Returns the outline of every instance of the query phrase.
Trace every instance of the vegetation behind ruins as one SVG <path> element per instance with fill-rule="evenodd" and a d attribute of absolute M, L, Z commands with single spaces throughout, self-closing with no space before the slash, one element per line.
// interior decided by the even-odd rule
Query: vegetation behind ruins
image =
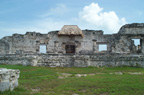
<path fill-rule="evenodd" d="M 0 65 L 0 67 L 4 68 L 13 69 L 18 69 L 22 72 L 20 72 L 19 85 L 14 91 L 10 91 L 0 92 L 0 95 L 143 95 L 144 93 L 144 84 L 143 86 L 144 80 L 144 68 L 126 67 L 114 67 L 110 68 L 104 67 L 98 68 L 94 67 L 80 68 L 72 67 L 74 68 L 61 68 L 55 67 L 57 68 L 41 67 L 22 66 L 18 65 Z"/>

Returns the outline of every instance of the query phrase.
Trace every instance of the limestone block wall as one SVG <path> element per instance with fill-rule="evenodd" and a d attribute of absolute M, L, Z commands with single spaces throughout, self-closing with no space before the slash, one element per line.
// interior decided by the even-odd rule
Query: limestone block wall
<path fill-rule="evenodd" d="M 20 72 L 19 70 L 8 69 L 4 68 L 0 68 L 0 91 L 2 92 L 6 90 L 9 90 L 10 88 L 11 91 L 16 87 L 18 86 L 18 80 Z"/>
<path fill-rule="evenodd" d="M 127 66 L 140 67 L 144 67 L 144 55 L 136 55 L 118 54 L 106 54 L 102 53 L 104 54 L 100 54 L 84 55 L 57 55 L 59 54 L 51 55 L 46 54 L 34 55 L 20 55 L 15 57 L 14 55 L 10 55 L 3 57 L 2 55 L 0 58 L 0 64 L 9 64 L 14 65 L 18 64 L 23 65 L 40 66 L 57 67 L 86 67 L 90 66 L 99 67 L 108 66 L 106 67 L 123 66 Z"/>

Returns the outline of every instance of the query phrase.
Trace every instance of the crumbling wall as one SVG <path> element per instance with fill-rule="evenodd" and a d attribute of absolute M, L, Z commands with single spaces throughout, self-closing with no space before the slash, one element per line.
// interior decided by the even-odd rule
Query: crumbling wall
<path fill-rule="evenodd" d="M 48 42 L 48 35 L 46 34 L 42 34 L 34 32 L 28 32 L 24 35 L 20 34 L 14 34 L 11 36 L 5 37 L 0 40 L 0 44 L 3 44 L 0 46 L 2 46 L 1 48 L 5 48 L 1 49 L 1 54 L 23 54 L 21 53 L 28 54 L 39 53 L 39 45 L 42 44 L 47 44 Z M 8 52 L 4 52 L 6 51 L 4 49 L 8 49 Z"/>
<path fill-rule="evenodd" d="M 39 54 L 40 52 L 40 47 L 41 45 L 45 45 L 46 47 L 46 53 L 49 54 L 66 54 L 66 46 L 69 45 L 73 45 L 75 46 L 75 50 L 74 54 L 88 54 L 107 53 L 132 53 L 130 54 L 136 53 L 134 44 L 132 40 L 134 38 L 138 39 L 137 38 L 141 40 L 140 51 L 140 53 L 144 53 L 144 32 L 143 34 L 144 28 L 144 24 L 140 24 L 137 23 L 133 24 L 129 24 L 122 26 L 118 33 L 116 34 L 103 34 L 103 31 L 101 30 L 82 30 L 83 36 L 75 35 L 58 35 L 58 32 L 60 31 L 52 31 L 47 33 L 49 34 L 44 34 L 33 32 L 28 32 L 25 34 L 24 35 L 20 34 L 14 34 L 11 36 L 5 37 L 0 40 L 0 54 Z M 103 45 L 103 44 L 107 45 L 107 50 L 105 51 L 99 51 L 99 45 Z"/>
<path fill-rule="evenodd" d="M 19 70 L 15 70 L 3 68 L 0 68 L 0 91 L 2 92 L 6 90 L 9 90 L 10 88 L 11 91 L 16 87 L 18 86 L 18 80 L 20 71 Z"/>
<path fill-rule="evenodd" d="M 123 45 L 121 47 L 125 45 L 127 51 L 125 52 L 130 53 L 144 53 L 144 23 L 134 23 L 132 24 L 127 24 L 121 27 L 118 33 L 118 35 L 122 38 L 123 37 L 124 38 L 125 36 L 125 42 L 123 42 Z M 135 51 L 135 47 L 136 48 L 132 41 L 132 39 L 140 39 L 140 44 L 139 48 L 140 50 L 139 51 Z M 122 39 L 119 39 L 120 42 Z M 124 52 L 119 52 L 122 53 Z M 128 49 L 129 47 L 129 51 Z"/>
<path fill-rule="evenodd" d="M 15 53 L 30 53 L 28 54 L 33 53 L 38 53 L 39 51 L 39 46 L 36 45 L 38 45 L 48 43 L 48 40 L 46 43 L 45 40 L 49 39 L 46 37 L 47 35 L 42 34 L 34 32 L 28 32 L 24 35 L 14 34 L 12 37 L 12 41 L 13 39 L 12 44 L 12 52 Z"/>
<path fill-rule="evenodd" d="M 121 27 L 118 33 L 124 35 L 143 35 L 144 34 L 143 30 L 144 32 L 144 23 L 135 23 L 131 24 L 127 24 Z"/>

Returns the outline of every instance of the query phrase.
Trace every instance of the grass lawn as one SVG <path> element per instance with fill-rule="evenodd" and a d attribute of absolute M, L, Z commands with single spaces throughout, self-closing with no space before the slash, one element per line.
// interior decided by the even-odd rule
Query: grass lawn
<path fill-rule="evenodd" d="M 19 86 L 12 91 L 10 91 L 0 92 L 0 95 L 144 95 L 144 68 L 124 67 L 114 67 L 109 68 L 105 67 L 99 68 L 92 67 L 82 68 L 59 68 L 39 67 L 24 66 L 14 65 L 0 65 L 0 68 L 17 69 L 21 70 L 20 71 Z"/>

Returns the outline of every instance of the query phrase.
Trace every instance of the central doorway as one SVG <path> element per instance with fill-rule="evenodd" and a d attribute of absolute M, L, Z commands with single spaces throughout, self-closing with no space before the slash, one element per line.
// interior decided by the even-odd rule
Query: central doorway
<path fill-rule="evenodd" d="M 66 53 L 75 53 L 75 45 L 66 45 L 65 50 L 66 48 Z"/>

